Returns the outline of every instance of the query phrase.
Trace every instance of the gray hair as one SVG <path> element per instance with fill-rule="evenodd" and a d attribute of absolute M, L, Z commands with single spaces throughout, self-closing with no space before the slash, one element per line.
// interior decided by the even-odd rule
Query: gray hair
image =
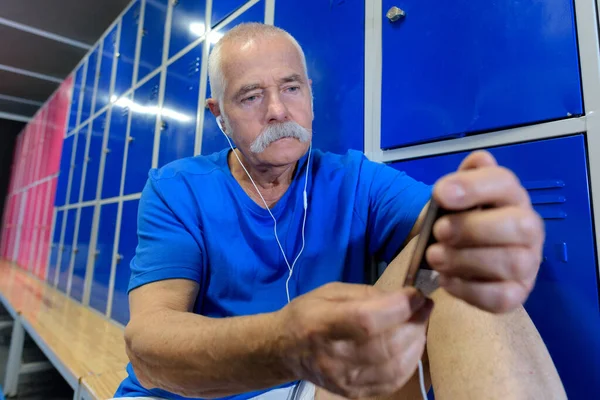
<path fill-rule="evenodd" d="M 286 31 L 278 27 L 271 25 L 259 23 L 242 23 L 228 31 L 214 46 L 209 57 L 208 64 L 208 74 L 211 91 L 211 96 L 217 100 L 220 106 L 222 105 L 226 84 L 222 69 L 222 47 L 228 43 L 240 42 L 244 43 L 255 39 L 282 36 L 287 37 L 298 50 L 303 66 L 306 78 L 308 79 L 307 65 L 304 52 L 295 38 Z"/>

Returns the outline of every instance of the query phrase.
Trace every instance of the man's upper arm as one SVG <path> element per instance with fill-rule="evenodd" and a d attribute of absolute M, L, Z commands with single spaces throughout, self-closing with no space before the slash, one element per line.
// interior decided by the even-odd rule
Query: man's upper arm
<path fill-rule="evenodd" d="M 370 180 L 369 194 L 369 212 L 367 228 L 371 253 L 376 255 L 378 259 L 389 263 L 410 240 L 418 234 L 426 208 L 431 195 L 432 187 L 414 179 L 403 172 L 383 164 L 367 161 L 363 167 L 363 175 Z"/>
<path fill-rule="evenodd" d="M 129 298 L 131 321 L 149 313 L 151 314 L 161 310 L 166 310 L 184 312 L 192 312 L 199 290 L 199 286 L 196 282 L 185 279 L 169 279 L 171 280 L 157 281 L 144 285 L 132 290 L 129 294 Z"/>
<path fill-rule="evenodd" d="M 190 196 L 183 185 L 178 185 L 176 181 L 167 181 L 164 190 L 161 186 L 162 181 L 155 179 L 151 173 L 140 200 L 138 215 L 138 244 L 135 257 L 131 261 L 131 276 L 129 286 L 129 291 L 154 282 L 172 279 L 184 279 L 189 280 L 201 286 L 204 268 L 204 256 L 203 245 L 197 215 L 192 215 L 193 209 L 183 202 L 191 202 Z"/>

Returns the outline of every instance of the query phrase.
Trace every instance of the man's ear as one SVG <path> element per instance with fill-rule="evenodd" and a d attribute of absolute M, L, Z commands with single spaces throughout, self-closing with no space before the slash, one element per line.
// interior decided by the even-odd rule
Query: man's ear
<path fill-rule="evenodd" d="M 211 112 L 215 117 L 219 118 L 221 114 L 221 112 L 219 104 L 217 100 L 213 98 L 210 98 L 206 100 L 206 106 Z"/>

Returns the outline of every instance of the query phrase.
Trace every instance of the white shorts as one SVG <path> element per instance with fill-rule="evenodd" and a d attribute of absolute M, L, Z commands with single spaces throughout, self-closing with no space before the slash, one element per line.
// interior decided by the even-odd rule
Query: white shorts
<path fill-rule="evenodd" d="M 315 385 L 307 381 L 300 381 L 298 384 L 284 388 L 275 389 L 252 398 L 249 400 L 314 400 L 316 389 Z M 126 400 L 161 400 L 160 398 L 152 397 L 131 397 Z M 118 399 L 110 399 L 114 400 Z"/>

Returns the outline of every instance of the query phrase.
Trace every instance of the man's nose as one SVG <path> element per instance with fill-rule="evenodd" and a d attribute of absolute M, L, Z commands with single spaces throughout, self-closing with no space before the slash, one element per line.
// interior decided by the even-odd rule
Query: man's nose
<path fill-rule="evenodd" d="M 277 92 L 272 92 L 267 95 L 267 113 L 266 117 L 268 123 L 279 122 L 285 122 L 288 118 L 288 111 L 286 106 L 280 97 L 280 93 L 276 91 Z"/>

